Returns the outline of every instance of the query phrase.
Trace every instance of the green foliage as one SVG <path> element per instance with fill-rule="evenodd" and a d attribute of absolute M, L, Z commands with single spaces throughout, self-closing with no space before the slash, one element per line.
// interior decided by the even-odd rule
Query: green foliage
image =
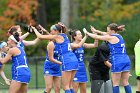
<path fill-rule="evenodd" d="M 79 0 L 80 3 L 79 8 L 79 19 L 75 20 L 77 21 L 71 24 L 72 29 L 73 28 L 77 28 L 81 30 L 85 27 L 86 28 L 89 30 L 91 24 L 92 25 L 96 28 L 102 31 L 106 31 L 106 26 L 110 23 L 115 22 L 119 24 L 123 24 L 126 25 L 126 31 L 122 33 L 123 36 L 126 42 L 126 46 L 128 54 L 130 55 L 134 55 L 133 49 L 136 42 L 137 41 L 139 40 L 140 34 L 139 32 L 140 26 L 139 27 L 140 21 L 140 17 L 139 19 L 140 13 L 140 1 L 138 0 L 133 0 L 135 1 L 129 0 L 93 0 Z M 94 49 L 90 50 L 87 49 L 86 52 L 89 55 L 94 54 Z M 86 42 L 93 42 L 90 40 L 94 40 L 89 38 Z"/>
<path fill-rule="evenodd" d="M 131 20 L 125 19 L 120 22 L 121 24 L 125 24 L 126 26 L 126 32 L 125 32 L 122 34 L 126 42 L 126 46 L 128 54 L 133 55 L 134 55 L 134 48 L 135 44 L 140 38 L 140 31 L 139 33 L 140 29 L 140 25 L 139 27 L 140 21 L 140 16 L 139 18 L 140 14 L 140 13 L 136 15 L 134 15 L 134 16 Z"/>
<path fill-rule="evenodd" d="M 49 27 L 53 24 L 54 24 L 60 20 L 60 1 L 58 0 L 46 0 L 46 6 L 47 20 L 47 27 Z"/>
<path fill-rule="evenodd" d="M 140 10 L 140 1 L 130 3 L 129 1 L 129 5 L 125 0 L 126 3 L 124 3 L 124 0 L 93 0 L 95 1 L 91 0 L 82 0 L 84 1 L 79 1 L 80 3 L 79 11 L 79 15 L 81 19 L 86 19 L 90 22 L 96 22 L 96 21 L 100 22 L 100 24 L 104 26 L 105 25 L 111 22 L 117 22 L 123 19 L 123 18 L 127 18 L 129 19 L 133 17 L 133 15 L 138 14 L 140 12 L 139 8 Z"/>
<path fill-rule="evenodd" d="M 4 10 L 6 10 L 7 7 L 5 7 L 8 1 L 9 0 L 0 0 L 0 17 L 2 15 Z"/>
<path fill-rule="evenodd" d="M 3 13 L 3 11 L 8 7 L 5 7 L 7 3 L 8 0 L 0 0 L 0 12 L 1 10 L 0 15 L 4 14 Z"/>

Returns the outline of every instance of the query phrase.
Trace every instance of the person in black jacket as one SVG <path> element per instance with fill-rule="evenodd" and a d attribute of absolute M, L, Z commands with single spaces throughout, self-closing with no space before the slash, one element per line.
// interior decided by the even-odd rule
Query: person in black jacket
<path fill-rule="evenodd" d="M 112 91 L 112 86 L 111 86 L 112 84 L 109 79 L 110 79 L 109 74 L 110 67 L 112 66 L 110 62 L 109 63 L 109 58 L 110 52 L 109 47 L 107 43 L 108 42 L 103 42 L 97 49 L 95 54 L 92 58 L 89 64 L 89 69 L 91 84 L 91 93 L 111 93 Z"/>

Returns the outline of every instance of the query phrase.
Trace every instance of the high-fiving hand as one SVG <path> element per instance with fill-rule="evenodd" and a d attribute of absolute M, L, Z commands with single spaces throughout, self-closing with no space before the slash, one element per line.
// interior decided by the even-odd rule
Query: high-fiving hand
<path fill-rule="evenodd" d="M 97 30 L 92 26 L 89 26 L 92 28 L 90 28 L 92 33 L 96 33 Z"/>
<path fill-rule="evenodd" d="M 86 28 L 83 28 L 83 31 L 86 36 L 87 32 Z"/>

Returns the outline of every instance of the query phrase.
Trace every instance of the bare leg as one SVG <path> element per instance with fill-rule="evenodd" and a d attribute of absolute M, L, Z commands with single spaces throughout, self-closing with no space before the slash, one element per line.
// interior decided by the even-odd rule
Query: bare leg
<path fill-rule="evenodd" d="M 14 80 L 12 80 L 11 83 L 9 90 L 9 92 L 7 93 L 19 93 L 20 89 L 22 84 L 21 83 Z"/>
<path fill-rule="evenodd" d="M 71 75 L 70 86 L 71 90 L 73 87 L 73 80 L 75 76 L 76 72 L 76 70 L 73 70 Z"/>
<path fill-rule="evenodd" d="M 60 83 L 61 77 L 53 77 L 53 79 L 54 89 L 55 93 L 60 93 L 60 85 L 61 81 Z"/>
<path fill-rule="evenodd" d="M 20 89 L 20 93 L 27 93 L 28 87 L 28 85 L 23 83 L 22 84 L 22 85 Z"/>
<path fill-rule="evenodd" d="M 122 85 L 124 86 L 129 85 L 129 81 L 128 83 L 129 77 L 129 72 L 128 71 L 126 72 L 122 72 L 121 81 L 122 79 Z"/>
<path fill-rule="evenodd" d="M 112 73 L 112 77 L 113 85 L 113 93 L 120 93 L 120 91 L 119 86 L 121 77 L 121 73 Z"/>
<path fill-rule="evenodd" d="M 130 86 L 128 81 L 129 79 L 130 74 L 127 70 L 126 72 L 122 72 L 121 81 L 122 79 L 122 84 L 124 87 L 126 93 L 132 93 L 131 86 Z"/>
<path fill-rule="evenodd" d="M 80 83 L 80 93 L 86 93 L 86 83 Z"/>
<path fill-rule="evenodd" d="M 77 93 L 78 92 L 79 82 L 73 82 L 73 86 L 75 93 Z"/>
<path fill-rule="evenodd" d="M 121 73 L 112 73 L 112 76 L 113 86 L 119 86 L 121 77 Z"/>
<path fill-rule="evenodd" d="M 52 88 L 53 82 L 53 76 L 44 76 L 46 87 L 46 92 L 49 93 L 50 93 Z"/>
<path fill-rule="evenodd" d="M 70 90 L 70 83 L 72 75 L 71 76 L 72 71 L 63 71 L 62 74 L 62 79 L 63 89 L 66 90 Z"/>

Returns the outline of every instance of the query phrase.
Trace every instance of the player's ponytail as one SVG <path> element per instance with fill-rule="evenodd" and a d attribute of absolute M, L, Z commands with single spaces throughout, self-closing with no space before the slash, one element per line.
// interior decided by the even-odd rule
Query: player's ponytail
<path fill-rule="evenodd" d="M 60 32 L 58 33 L 66 33 L 67 31 L 67 29 L 65 25 L 59 22 L 59 23 L 51 26 L 50 30 L 55 30 Z"/>
<path fill-rule="evenodd" d="M 66 27 L 63 23 L 59 22 L 58 23 L 58 27 L 59 25 L 61 29 L 61 33 L 66 33 L 67 32 L 67 28 Z"/>
<path fill-rule="evenodd" d="M 121 32 L 125 30 L 125 25 L 119 25 L 115 23 L 112 23 L 107 26 L 111 29 L 109 30 L 114 30 L 115 32 L 119 32 L 120 31 Z"/>
<path fill-rule="evenodd" d="M 18 32 L 14 32 L 13 35 L 15 39 L 19 42 L 20 41 L 19 34 Z"/>
<path fill-rule="evenodd" d="M 14 32 L 13 35 L 11 35 L 8 37 L 16 43 L 19 43 L 20 39 L 19 37 L 19 33 L 18 32 Z"/>
<path fill-rule="evenodd" d="M 70 30 L 69 33 L 70 37 L 71 35 L 71 40 L 72 42 L 76 40 L 75 39 L 74 37 L 76 36 L 76 31 L 79 31 L 76 29 L 74 30 Z"/>

